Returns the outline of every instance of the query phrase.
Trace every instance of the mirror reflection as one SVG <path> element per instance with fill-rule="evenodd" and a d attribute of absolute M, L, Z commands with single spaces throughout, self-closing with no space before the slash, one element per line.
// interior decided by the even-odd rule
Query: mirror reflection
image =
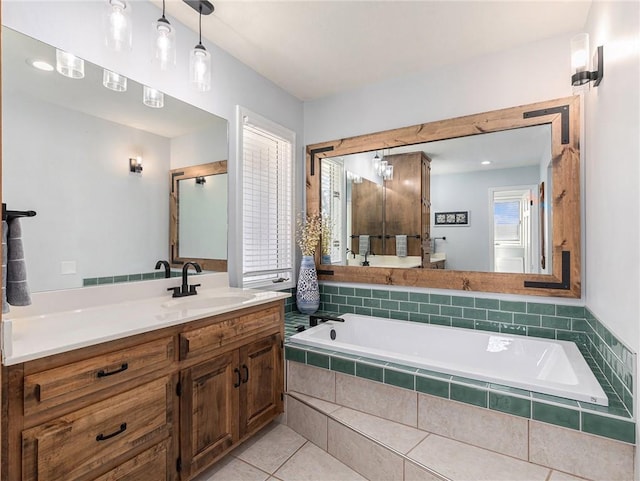
<path fill-rule="evenodd" d="M 227 121 L 164 94 L 163 108 L 152 108 L 143 104 L 143 86 L 127 78 L 126 92 L 103 87 L 104 69 L 84 61 L 84 78 L 72 79 L 55 72 L 57 49 L 4 27 L 2 31 L 3 201 L 11 210 L 36 210 L 36 217 L 21 220 L 29 284 L 33 292 L 161 277 L 164 273 L 153 270 L 157 259 L 169 259 L 169 187 L 167 178 L 171 169 L 227 159 Z M 217 256 L 226 256 L 226 220 L 207 245 Z M 200 250 L 204 230 L 193 228 L 184 233 L 184 243 Z M 44 60 L 54 67 L 53 71 L 38 70 L 32 66 L 33 60 Z M 221 189 L 216 205 L 226 214 L 226 190 Z M 142 169 L 131 169 L 129 159 L 139 159 Z"/>
<path fill-rule="evenodd" d="M 546 255 L 552 243 L 552 211 L 543 200 L 545 185 L 547 198 L 551 198 L 551 124 L 533 126 L 321 159 L 321 209 L 331 220 L 330 240 L 323 242 L 322 263 L 335 265 L 438 269 L 465 271 L 551 274 L 551 264 Z"/>

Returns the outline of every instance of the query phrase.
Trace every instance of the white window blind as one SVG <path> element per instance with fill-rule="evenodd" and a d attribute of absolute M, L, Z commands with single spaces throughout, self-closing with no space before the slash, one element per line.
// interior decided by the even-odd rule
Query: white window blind
<path fill-rule="evenodd" d="M 521 203 L 519 199 L 508 199 L 494 202 L 494 239 L 496 242 L 520 244 L 521 240 Z"/>
<path fill-rule="evenodd" d="M 242 125 L 242 245 L 242 277 L 244 286 L 274 285 L 274 281 L 285 279 L 293 281 L 293 175 L 292 142 L 249 120 L 245 115 Z M 282 286 L 292 284 L 283 280 Z"/>
<path fill-rule="evenodd" d="M 321 191 L 322 213 L 329 221 L 331 234 L 329 255 L 332 263 L 342 263 L 343 251 L 341 244 L 343 226 L 342 211 L 342 205 L 344 201 L 344 169 L 342 164 L 337 162 L 333 159 L 326 158 L 321 160 Z"/>

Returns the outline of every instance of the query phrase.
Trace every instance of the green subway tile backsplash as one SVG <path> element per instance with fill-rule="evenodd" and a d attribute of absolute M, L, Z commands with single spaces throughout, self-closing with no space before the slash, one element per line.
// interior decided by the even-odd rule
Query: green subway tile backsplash
<path fill-rule="evenodd" d="M 579 430 L 580 428 L 580 412 L 576 410 L 534 401 L 533 404 L 532 418 L 536 420 L 572 429 Z"/>
<path fill-rule="evenodd" d="M 498 411 L 527 418 L 530 418 L 531 414 L 531 403 L 530 399 L 525 399 L 508 395 L 498 393 L 491 391 L 489 394 L 489 408 Z"/>

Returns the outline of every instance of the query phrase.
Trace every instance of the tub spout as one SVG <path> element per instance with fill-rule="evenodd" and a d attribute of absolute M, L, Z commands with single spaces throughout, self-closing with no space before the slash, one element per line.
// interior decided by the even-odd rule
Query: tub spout
<path fill-rule="evenodd" d="M 309 323 L 311 327 L 315 327 L 316 326 L 320 323 L 328 321 L 344 322 L 344 319 L 338 317 L 319 315 L 310 315 L 309 319 Z"/>

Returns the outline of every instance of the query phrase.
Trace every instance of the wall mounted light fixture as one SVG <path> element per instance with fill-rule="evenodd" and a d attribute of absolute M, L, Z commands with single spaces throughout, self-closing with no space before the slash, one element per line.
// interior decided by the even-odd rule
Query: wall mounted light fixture
<path fill-rule="evenodd" d="M 122 75 L 116 73 L 107 69 L 103 69 L 103 86 L 111 90 L 118 92 L 123 92 L 127 90 L 127 78 Z"/>
<path fill-rule="evenodd" d="M 141 174 L 143 170 L 142 161 L 141 155 L 133 158 L 129 158 L 129 165 L 130 173 Z"/>
<path fill-rule="evenodd" d="M 206 178 L 203 176 L 199 176 L 195 177 L 195 183 L 199 185 L 204 185 L 206 182 Z"/>
<path fill-rule="evenodd" d="M 143 102 L 146 106 L 154 108 L 162 108 L 164 105 L 164 94 L 158 90 L 145 86 L 143 86 Z"/>
<path fill-rule="evenodd" d="M 70 53 L 57 49 L 56 50 L 56 71 L 64 76 L 75 79 L 80 79 L 84 78 L 84 60 Z"/>
<path fill-rule="evenodd" d="M 132 31 L 131 8 L 130 3 L 124 0 L 107 0 L 107 9 L 105 17 L 105 42 L 108 47 L 115 51 L 123 51 L 132 49 Z"/>
<path fill-rule="evenodd" d="M 186 3 L 199 13 L 199 43 L 191 50 L 189 66 L 190 83 L 196 90 L 204 92 L 210 90 L 211 86 L 211 55 L 202 44 L 201 38 L 202 36 L 202 15 L 210 15 L 214 10 L 214 6 L 208 0 L 183 0 Z"/>
<path fill-rule="evenodd" d="M 589 63 L 590 59 L 589 50 L 589 36 L 586 32 L 575 36 L 571 40 L 571 65 L 572 73 L 571 82 L 573 86 L 581 86 L 593 80 L 594 86 L 598 86 L 602 80 L 603 76 L 603 46 L 598 46 L 593 58 L 593 70 L 591 72 Z"/>
<path fill-rule="evenodd" d="M 164 71 L 176 65 L 176 45 L 175 30 L 165 16 L 165 0 L 163 0 L 162 15 L 153 25 L 155 34 L 154 60 L 158 63 L 160 70 Z"/>

